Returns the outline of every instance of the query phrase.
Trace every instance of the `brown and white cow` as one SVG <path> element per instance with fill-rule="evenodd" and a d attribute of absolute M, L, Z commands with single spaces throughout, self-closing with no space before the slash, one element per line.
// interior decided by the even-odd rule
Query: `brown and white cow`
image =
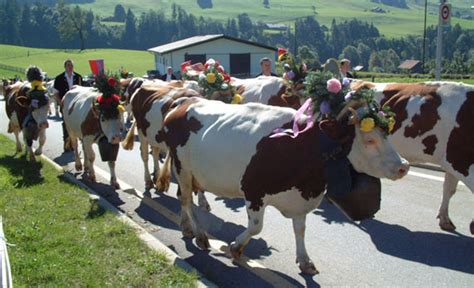
<path fill-rule="evenodd" d="M 154 175 L 158 176 L 159 168 L 159 155 L 161 151 L 167 151 L 166 146 L 158 141 L 157 138 L 162 128 L 163 120 L 171 105 L 177 98 L 199 96 L 197 92 L 191 89 L 185 88 L 176 88 L 168 85 L 164 82 L 147 83 L 135 91 L 131 97 L 130 104 L 131 111 L 135 118 L 135 122 L 127 134 L 123 145 L 124 149 L 129 150 L 133 149 L 134 133 L 134 128 L 137 127 L 140 144 L 141 157 L 144 165 L 144 177 L 146 190 L 153 188 L 153 184 L 148 165 L 149 146 L 152 146 L 152 154 L 154 166 Z"/>
<path fill-rule="evenodd" d="M 82 165 L 78 149 L 78 139 L 81 139 L 84 153 L 84 171 L 92 181 L 96 180 L 93 162 L 95 159 L 95 154 L 92 148 L 92 144 L 96 143 L 104 134 L 110 144 L 119 144 L 121 140 L 121 133 L 124 128 L 122 112 L 118 111 L 118 117 L 111 118 L 107 118 L 102 115 L 94 105 L 99 94 L 96 90 L 91 87 L 74 86 L 71 90 L 67 92 L 63 98 L 63 116 L 75 154 L 75 167 L 77 171 L 82 171 Z M 115 161 L 108 161 L 111 177 L 110 184 L 117 189 L 120 188 L 115 171 Z"/>
<path fill-rule="evenodd" d="M 410 84 L 400 83 L 374 83 L 359 81 L 352 84 L 353 88 L 358 89 L 362 87 L 374 89 L 376 93 L 375 97 L 381 104 L 390 106 L 396 114 L 396 123 L 393 133 L 389 138 L 400 154 L 412 163 L 431 163 L 439 165 L 446 172 L 443 188 L 443 196 L 438 216 L 440 228 L 453 232 L 456 228 L 449 216 L 448 210 L 450 198 L 454 195 L 459 180 L 466 184 L 469 189 L 474 193 L 474 122 L 472 118 L 474 114 L 474 86 L 450 82 L 431 82 Z M 472 228 L 470 233 L 474 234 L 474 230 Z"/>
<path fill-rule="evenodd" d="M 35 161 L 35 155 L 41 155 L 46 139 L 46 130 L 49 126 L 47 119 L 49 107 L 49 100 L 45 97 L 46 101 L 41 103 L 41 106 L 36 107 L 31 106 L 31 99 L 26 96 L 28 91 L 31 87 L 30 83 L 16 82 L 16 83 L 6 87 L 4 96 L 6 100 L 6 112 L 9 119 L 8 129 L 8 133 L 14 133 L 16 140 L 16 151 L 20 153 L 22 149 L 19 137 L 19 133 L 22 132 L 26 148 L 26 151 L 29 156 L 30 161 Z M 39 145 L 33 154 L 32 146 L 33 140 L 39 139 Z M 33 121 L 28 121 L 27 117 L 30 112 L 30 114 Z"/>
<path fill-rule="evenodd" d="M 343 148 L 342 158 L 346 155 L 356 171 L 363 172 L 376 177 L 383 177 L 395 180 L 404 176 L 408 170 L 408 163 L 398 155 L 379 129 L 375 129 L 368 133 L 361 132 L 357 121 L 351 126 L 348 121 L 325 121 L 300 134 L 296 138 L 284 137 L 275 138 L 270 137 L 278 127 L 291 128 L 297 111 L 292 109 L 252 103 L 241 105 L 231 105 L 199 98 L 191 98 L 177 103 L 165 117 L 163 133 L 159 135 L 169 148 L 171 157 L 166 160 L 161 177 L 170 177 L 170 161 L 177 177 L 181 193 L 181 224 L 183 235 L 189 237 L 196 236 L 196 241 L 199 247 L 206 249 L 210 246 L 206 234 L 195 221 L 192 212 L 192 191 L 196 186 L 224 197 L 245 199 L 248 216 L 248 225 L 246 230 L 238 236 L 231 246 L 231 251 L 234 257 L 239 257 L 251 237 L 261 232 L 265 207 L 271 205 L 278 209 L 284 216 L 292 219 L 296 241 L 297 262 L 304 273 L 316 274 L 317 270 L 306 252 L 304 241 L 305 222 L 306 214 L 318 207 L 323 197 L 326 185 L 323 155 L 320 149 L 320 137 L 324 134 L 338 139 Z M 305 122 L 307 116 L 298 124 Z"/>

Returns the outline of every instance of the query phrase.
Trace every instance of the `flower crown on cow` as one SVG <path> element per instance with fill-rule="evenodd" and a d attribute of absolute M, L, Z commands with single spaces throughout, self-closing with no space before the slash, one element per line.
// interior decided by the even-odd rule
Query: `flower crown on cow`
<path fill-rule="evenodd" d="M 360 89 L 356 91 L 350 89 L 350 80 L 345 78 L 341 81 L 333 76 L 332 72 L 321 72 L 311 72 L 306 76 L 305 83 L 307 93 L 312 98 L 313 106 L 313 110 L 315 113 L 319 111 L 321 115 L 320 117 L 337 119 L 342 112 L 352 107 L 359 107 L 366 106 L 366 109 L 359 113 L 358 117 L 360 120 L 360 129 L 364 132 L 370 132 L 377 126 L 384 131 L 387 135 L 391 133 L 395 124 L 394 114 L 389 107 L 385 107 L 381 108 L 378 103 L 374 100 L 374 94 L 373 90 L 367 89 Z"/>
<path fill-rule="evenodd" d="M 209 99 L 216 100 L 220 100 L 226 103 L 237 104 L 241 103 L 242 99 L 241 95 L 237 93 L 235 87 L 230 83 L 231 79 L 230 75 L 226 73 L 223 66 L 217 61 L 211 58 L 203 65 L 202 63 L 197 63 L 192 65 L 191 61 L 188 61 L 181 64 L 181 70 L 183 75 L 183 79 L 188 80 L 196 80 L 204 92 L 204 96 Z"/>
<path fill-rule="evenodd" d="M 109 119 L 117 118 L 119 114 L 125 111 L 125 109 L 121 103 L 119 94 L 120 92 L 120 87 L 118 79 L 115 75 L 108 76 L 102 73 L 95 76 L 95 88 L 102 94 L 97 97 L 95 104 L 95 107 L 99 110 L 101 114 L 104 118 Z"/>
<path fill-rule="evenodd" d="M 305 63 L 300 64 L 296 64 L 295 60 L 292 54 L 283 48 L 278 48 L 278 62 L 282 65 L 283 71 L 283 79 L 287 81 L 291 84 L 295 84 L 298 83 L 303 82 L 307 73 L 307 67 Z"/>

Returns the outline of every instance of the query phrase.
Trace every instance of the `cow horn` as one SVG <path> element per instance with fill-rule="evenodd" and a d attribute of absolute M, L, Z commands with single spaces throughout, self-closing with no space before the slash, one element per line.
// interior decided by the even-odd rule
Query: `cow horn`
<path fill-rule="evenodd" d="M 28 98 L 24 96 L 20 96 L 16 98 L 15 102 L 20 106 L 24 108 L 27 108 L 28 106 L 29 105 L 25 105 L 24 101 L 27 101 L 28 99 Z"/>
<path fill-rule="evenodd" d="M 360 121 L 359 116 L 357 112 L 354 108 L 350 107 L 348 107 L 348 109 L 351 113 L 353 117 L 351 121 L 353 123 L 351 124 L 358 123 Z"/>

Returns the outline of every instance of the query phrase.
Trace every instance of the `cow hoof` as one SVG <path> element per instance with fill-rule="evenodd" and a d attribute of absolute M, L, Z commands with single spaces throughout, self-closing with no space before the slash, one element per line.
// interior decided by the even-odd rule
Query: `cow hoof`
<path fill-rule="evenodd" d="M 210 244 L 208 238 L 205 233 L 200 233 L 196 238 L 196 242 L 197 246 L 203 250 L 209 250 L 210 248 Z"/>
<path fill-rule="evenodd" d="M 22 152 L 22 148 L 21 145 L 19 146 L 17 146 L 16 151 L 17 153 L 21 153 Z"/>
<path fill-rule="evenodd" d="M 182 233 L 183 237 L 188 238 L 193 238 L 194 236 L 194 234 L 192 230 L 190 229 L 184 229 L 183 227 Z"/>
<path fill-rule="evenodd" d="M 474 220 L 472 220 L 470 224 L 470 231 L 473 236 L 474 234 Z"/>
<path fill-rule="evenodd" d="M 446 221 L 440 221 L 439 225 L 442 230 L 452 232 L 456 230 L 456 227 L 449 218 L 447 219 L 444 220 Z"/>
<path fill-rule="evenodd" d="M 40 156 L 42 153 L 42 149 L 38 148 L 39 149 L 36 149 L 34 154 L 37 156 Z"/>
<path fill-rule="evenodd" d="M 231 254 L 234 259 L 238 259 L 240 258 L 244 248 L 244 246 L 236 244 L 234 241 L 232 244 L 231 242 L 230 250 Z"/>
<path fill-rule="evenodd" d="M 319 272 L 316 268 L 312 261 L 310 260 L 308 260 L 303 263 L 299 263 L 299 267 L 302 273 L 310 275 L 314 275 L 319 274 Z"/>
<path fill-rule="evenodd" d="M 154 186 L 152 180 L 146 180 L 145 187 L 146 190 L 149 190 L 153 188 Z"/>
<path fill-rule="evenodd" d="M 117 190 L 121 189 L 120 185 L 117 181 L 111 180 L 110 183 L 111 187 L 112 186 Z"/>
<path fill-rule="evenodd" d="M 76 163 L 75 166 L 76 171 L 82 171 L 83 168 L 82 163 Z"/>

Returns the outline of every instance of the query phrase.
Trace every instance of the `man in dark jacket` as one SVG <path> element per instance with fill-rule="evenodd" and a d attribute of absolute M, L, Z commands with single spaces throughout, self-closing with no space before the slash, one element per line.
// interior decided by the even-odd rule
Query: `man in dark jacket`
<path fill-rule="evenodd" d="M 82 76 L 79 74 L 74 72 L 74 65 L 72 60 L 68 59 L 64 61 L 65 72 L 58 75 L 55 79 L 54 83 L 54 87 L 57 92 L 55 96 L 60 104 L 65 94 L 75 85 L 82 85 Z M 68 133 L 64 122 L 64 120 L 62 124 L 63 130 L 64 152 L 72 151 L 72 147 L 68 143 Z M 61 113 L 63 113 L 62 106 L 61 107 Z"/>
<path fill-rule="evenodd" d="M 173 68 L 170 66 L 167 67 L 167 72 L 163 75 L 161 76 L 161 80 L 168 82 L 172 81 L 170 80 L 175 80 L 177 79 L 173 72 Z"/>

